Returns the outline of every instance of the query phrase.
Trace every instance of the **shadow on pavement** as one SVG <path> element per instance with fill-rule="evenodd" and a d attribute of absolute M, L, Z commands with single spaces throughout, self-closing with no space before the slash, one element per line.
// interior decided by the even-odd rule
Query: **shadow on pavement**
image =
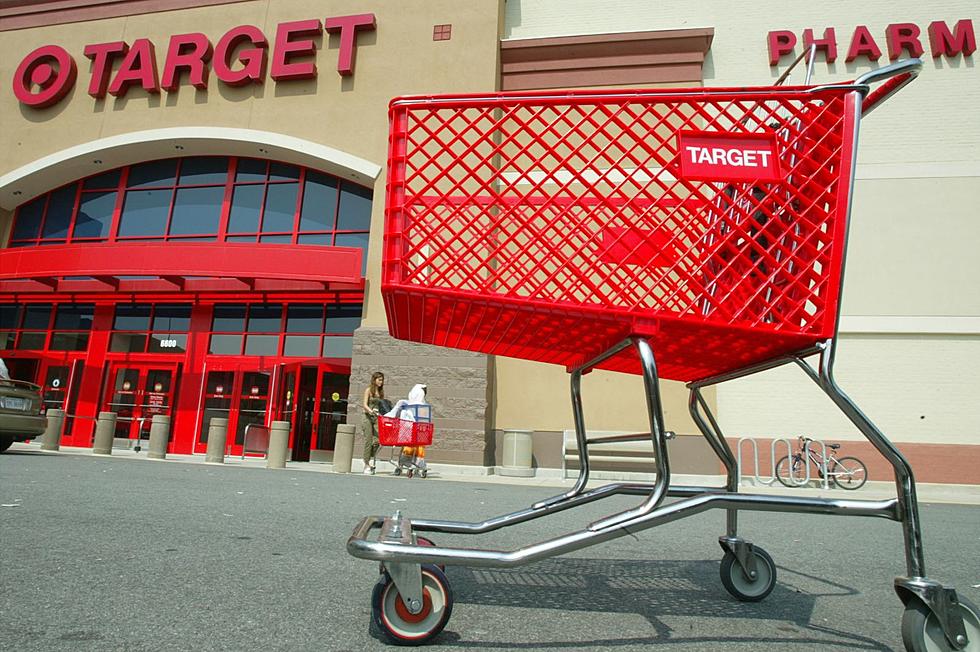
<path fill-rule="evenodd" d="M 602 638 L 589 641 L 562 641 L 519 643 L 462 640 L 459 634 L 447 630 L 437 641 L 462 647 L 482 648 L 491 647 L 526 649 L 577 646 L 604 648 L 659 644 L 759 643 L 765 649 L 778 644 L 806 645 L 817 649 L 827 645 L 866 650 L 887 650 L 891 649 L 863 635 L 811 623 L 815 599 L 821 595 L 851 595 L 859 593 L 856 589 L 782 568 L 778 583 L 768 598 L 760 603 L 742 603 L 729 596 L 720 583 L 717 560 L 676 561 L 555 558 L 513 569 L 492 569 L 449 567 L 448 572 L 457 603 L 465 604 L 572 611 L 637 614 L 646 618 L 654 629 L 649 637 Z M 679 636 L 662 620 L 661 616 L 690 616 L 700 618 L 732 618 L 777 622 L 765 629 L 792 633 L 785 636 L 727 636 L 718 630 L 699 636 Z M 813 593 L 814 583 L 824 586 L 827 592 Z M 808 591 L 804 593 L 793 586 L 799 583 L 807 584 Z"/>

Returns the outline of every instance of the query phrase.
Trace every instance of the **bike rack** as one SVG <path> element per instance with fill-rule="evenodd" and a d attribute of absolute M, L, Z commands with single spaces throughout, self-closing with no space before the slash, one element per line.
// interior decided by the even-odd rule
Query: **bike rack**
<path fill-rule="evenodd" d="M 737 449 L 737 463 L 738 481 L 740 486 L 743 476 L 742 449 L 743 443 L 750 443 L 753 451 L 754 472 L 752 477 L 757 485 L 771 486 L 777 481 L 776 474 L 776 464 L 779 459 L 776 454 L 777 445 L 781 443 L 786 445 L 787 457 L 792 458 L 793 454 L 792 442 L 785 438 L 777 438 L 772 440 L 770 447 L 770 476 L 766 478 L 761 477 L 759 473 L 759 457 L 758 444 L 755 438 L 749 437 L 744 437 L 738 440 Z M 806 461 L 803 478 L 798 478 L 793 475 L 792 467 L 790 467 L 790 480 L 793 485 L 799 487 L 807 486 L 812 479 L 809 460 L 810 444 L 819 444 L 821 451 L 821 459 L 819 467 L 822 479 L 822 488 L 826 490 L 830 488 L 827 464 L 827 446 L 821 441 L 815 439 L 805 442 L 802 453 Z"/>
<path fill-rule="evenodd" d="M 780 443 L 784 443 L 786 447 L 788 456 L 792 456 L 792 444 L 788 439 L 784 438 L 773 439 L 770 446 L 770 474 L 768 478 L 763 478 L 760 474 L 759 456 L 757 439 L 750 437 L 743 437 L 738 440 L 737 447 L 737 472 L 738 484 L 741 486 L 744 473 L 743 474 L 742 449 L 744 443 L 750 443 L 753 453 L 753 476 L 754 482 L 758 485 L 767 486 L 771 486 L 777 481 L 775 468 L 777 459 L 776 452 L 776 446 Z M 807 476 L 806 480 L 809 481 L 809 468 L 807 468 Z"/>

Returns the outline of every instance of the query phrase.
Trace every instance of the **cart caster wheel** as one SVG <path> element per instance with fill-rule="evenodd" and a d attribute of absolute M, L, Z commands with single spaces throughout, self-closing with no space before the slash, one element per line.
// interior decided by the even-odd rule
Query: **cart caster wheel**
<path fill-rule="evenodd" d="M 420 536 L 416 536 L 416 545 L 427 547 L 437 547 L 434 541 L 426 537 Z M 437 567 L 445 573 L 445 565 L 437 564 Z"/>
<path fill-rule="evenodd" d="M 419 471 L 421 479 L 422 478 L 427 478 L 428 473 L 426 468 Z"/>
<path fill-rule="evenodd" d="M 406 476 L 409 480 L 410 479 L 413 477 L 414 473 L 415 472 L 411 469 L 410 469 L 406 471 Z"/>
<path fill-rule="evenodd" d="M 903 642 L 907 652 L 946 652 L 954 649 L 947 640 L 936 616 L 919 598 L 913 598 L 906 606 L 902 619 L 901 628 Z M 959 609 L 969 642 L 963 651 L 976 652 L 980 649 L 980 610 L 969 600 L 959 597 Z"/>
<path fill-rule="evenodd" d="M 423 609 L 417 614 L 409 613 L 389 575 L 385 574 L 375 586 L 372 596 L 372 609 L 373 621 L 380 635 L 386 642 L 397 645 L 421 645 L 433 639 L 443 630 L 451 615 L 454 600 L 452 590 L 444 573 L 433 565 L 423 565 L 421 569 L 423 589 Z"/>
<path fill-rule="evenodd" d="M 721 562 L 720 569 L 720 576 L 722 584 L 732 596 L 741 601 L 752 602 L 761 601 L 771 593 L 776 583 L 776 566 L 768 553 L 759 547 L 752 547 L 752 553 L 755 557 L 757 578 L 749 578 L 745 573 L 732 552 L 726 552 Z"/>
<path fill-rule="evenodd" d="M 393 471 L 393 475 L 397 476 L 401 475 L 402 471 L 403 470 L 399 467 L 395 467 Z"/>

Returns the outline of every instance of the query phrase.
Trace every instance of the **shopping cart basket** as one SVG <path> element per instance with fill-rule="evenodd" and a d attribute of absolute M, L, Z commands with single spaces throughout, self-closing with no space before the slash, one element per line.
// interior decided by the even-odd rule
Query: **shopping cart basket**
<path fill-rule="evenodd" d="M 412 421 L 396 417 L 378 416 L 379 445 L 392 447 L 389 461 L 394 467 L 394 475 L 400 475 L 404 473 L 410 478 L 417 473 L 420 477 L 427 478 L 428 472 L 421 449 L 432 444 L 434 427 L 431 421 L 431 404 L 414 404 L 404 407 L 412 413 Z"/>
<path fill-rule="evenodd" d="M 957 601 L 956 592 L 926 578 L 913 476 L 905 459 L 833 380 L 833 366 L 858 128 L 861 118 L 915 77 L 922 63 L 913 59 L 876 70 L 850 83 L 799 87 L 510 93 L 398 99 L 392 102 L 382 288 L 391 334 L 402 339 L 562 365 L 569 369 L 581 474 L 571 490 L 516 512 L 475 523 L 395 517 L 365 517 L 347 543 L 351 555 L 383 562 L 383 574 L 373 594 L 374 622 L 386 638 L 397 643 L 423 643 L 440 632 L 452 611 L 452 591 L 437 563 L 507 568 L 565 553 L 717 507 L 728 512 L 721 571 L 723 585 L 736 599 L 763 600 L 775 586 L 777 568 L 767 552 L 738 536 L 738 510 L 778 511 L 877 516 L 902 522 L 908 573 L 894 583 L 906 607 L 902 633 L 911 649 L 936 630 L 955 650 L 967 645 L 964 618 L 976 623 L 976 609 Z M 891 500 L 863 501 L 739 494 L 736 460 L 702 394 L 702 388 L 789 363 L 797 364 L 833 401 L 894 467 L 898 496 Z M 416 532 L 483 533 L 618 494 L 646 495 L 641 505 L 591 523 L 583 530 L 508 552 L 426 545 Z M 728 472 L 725 487 L 671 487 L 659 377 L 688 382 L 690 415 Z M 581 375 L 596 368 L 643 374 L 650 434 L 592 438 L 586 436 L 580 389 Z M 587 491 L 590 443 L 643 438 L 652 441 L 657 474 L 654 483 L 611 484 Z M 816 368 L 805 359 L 819 354 Z M 664 505 L 666 495 L 681 499 Z"/>

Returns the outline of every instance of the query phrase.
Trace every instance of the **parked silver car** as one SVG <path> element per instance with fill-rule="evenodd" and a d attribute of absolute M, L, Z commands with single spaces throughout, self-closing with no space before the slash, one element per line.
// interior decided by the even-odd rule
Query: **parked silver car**
<path fill-rule="evenodd" d="M 28 381 L 0 379 L 0 452 L 7 450 L 14 441 L 22 441 L 35 438 L 43 434 L 47 425 L 47 419 L 42 413 L 42 401 L 40 393 L 40 387 Z"/>

